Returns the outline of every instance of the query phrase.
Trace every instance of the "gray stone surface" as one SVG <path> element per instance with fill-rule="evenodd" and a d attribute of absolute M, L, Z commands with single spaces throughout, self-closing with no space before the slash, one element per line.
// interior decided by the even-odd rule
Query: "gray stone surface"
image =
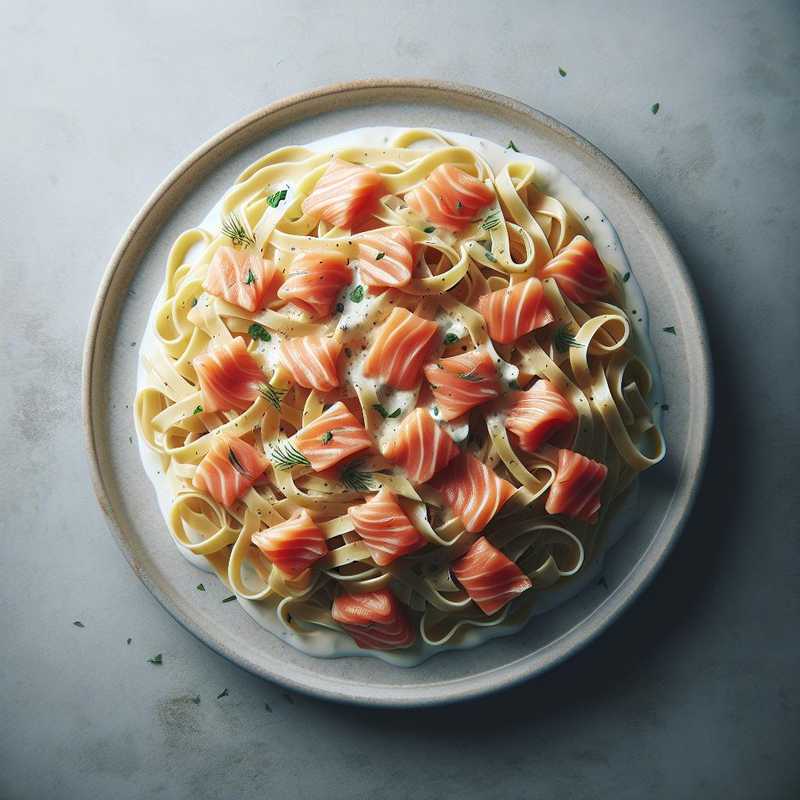
<path fill-rule="evenodd" d="M 201 3 L 3 3 L 0 30 L 2 117 L 0 411 L 6 427 L 0 477 L 4 578 L 0 592 L 0 798 L 452 797 L 789 798 L 800 788 L 798 688 L 798 347 L 797 204 L 800 61 L 800 11 L 796 3 L 369 3 L 335 4 L 229 1 L 212 10 Z M 717 422 L 699 506 L 668 564 L 639 602 L 602 638 L 562 667 L 516 691 L 468 705 L 421 712 L 369 712 L 287 695 L 222 660 L 180 628 L 144 590 L 109 536 L 89 485 L 79 418 L 80 353 L 91 300 L 108 256 L 142 201 L 176 162 L 220 128 L 274 98 L 329 82 L 383 76 L 447 78 L 510 94 L 559 118 L 605 150 L 642 187 L 674 235 L 690 266 L 706 311 L 716 366 Z M 163 666 L 145 662 L 161 651 Z"/>

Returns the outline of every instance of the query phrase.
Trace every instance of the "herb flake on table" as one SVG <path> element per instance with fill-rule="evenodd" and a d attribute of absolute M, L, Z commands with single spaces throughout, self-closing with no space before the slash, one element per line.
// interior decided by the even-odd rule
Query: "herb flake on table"
<path fill-rule="evenodd" d="M 558 67 L 558 73 L 562 78 L 567 76 L 567 72 L 562 67 Z"/>
<path fill-rule="evenodd" d="M 513 140 L 514 139 L 510 139 L 506 148 L 506 150 L 511 150 L 518 153 L 520 152 L 516 146 Z"/>
<path fill-rule="evenodd" d="M 674 326 L 667 326 L 663 328 L 663 331 L 671 334 L 677 336 L 676 330 Z"/>
<path fill-rule="evenodd" d="M 224 603 L 228 603 L 233 601 L 236 600 L 236 595 L 231 595 L 226 597 L 221 601 L 224 605 Z"/>
<path fill-rule="evenodd" d="M 146 660 L 147 662 L 155 665 L 163 665 L 163 658 L 161 653 L 158 654 Z"/>
<path fill-rule="evenodd" d="M 224 697 L 229 696 L 228 688 L 224 688 L 217 696 L 218 700 Z"/>
<path fill-rule="evenodd" d="M 73 624 L 74 626 L 80 628 L 85 628 L 85 626 L 81 621 L 77 620 L 73 622 Z"/>
<path fill-rule="evenodd" d="M 204 592 L 206 591 L 205 587 L 203 583 L 199 583 L 196 587 L 196 590 L 199 591 Z"/>
<path fill-rule="evenodd" d="M 660 106 L 660 104 L 661 103 L 657 102 L 652 105 L 650 110 L 653 115 L 655 115 L 659 112 Z"/>

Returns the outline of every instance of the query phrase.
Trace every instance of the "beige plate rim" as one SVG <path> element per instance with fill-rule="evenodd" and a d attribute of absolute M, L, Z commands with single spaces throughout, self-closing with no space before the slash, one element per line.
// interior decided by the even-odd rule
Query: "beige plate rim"
<path fill-rule="evenodd" d="M 712 425 L 713 393 L 711 361 L 702 313 L 687 269 L 675 245 L 647 199 L 610 158 L 562 123 L 531 107 L 503 95 L 473 87 L 434 80 L 379 79 L 341 83 L 296 94 L 270 104 L 226 128 L 191 154 L 161 183 L 135 217 L 114 252 L 102 278 L 91 315 L 84 350 L 82 382 L 82 412 L 85 437 L 94 489 L 111 531 L 135 573 L 172 616 L 214 650 L 248 670 L 288 688 L 335 701 L 387 707 L 416 707 L 448 703 L 473 698 L 513 686 L 558 664 L 598 636 L 643 591 L 666 558 L 679 535 L 697 495 Z M 443 105 L 451 104 L 510 114 L 537 126 L 545 126 L 578 148 L 614 177 L 637 206 L 670 262 L 688 317 L 700 334 L 691 346 L 693 380 L 701 385 L 691 412 L 695 434 L 681 462 L 681 481 L 668 509 L 669 521 L 662 525 L 651 545 L 616 591 L 582 622 L 533 655 L 472 676 L 417 686 L 410 690 L 401 686 L 364 686 L 355 692 L 351 684 L 340 684 L 328 677 L 297 676 L 270 669 L 236 652 L 210 634 L 186 611 L 172 602 L 165 591 L 139 564 L 113 505 L 102 467 L 104 456 L 97 429 L 100 362 L 99 333 L 111 323 L 103 316 L 109 294 L 122 288 L 113 284 L 121 263 L 136 259 L 165 221 L 179 199 L 219 161 L 249 143 L 256 133 L 269 127 L 269 118 L 310 101 L 348 101 L 355 107 L 379 96 L 385 101 L 395 102 L 412 91 Z"/>

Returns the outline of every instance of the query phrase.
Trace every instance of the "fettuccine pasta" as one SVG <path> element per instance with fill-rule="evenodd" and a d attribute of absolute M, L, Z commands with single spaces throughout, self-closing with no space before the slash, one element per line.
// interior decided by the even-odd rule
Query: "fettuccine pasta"
<path fill-rule="evenodd" d="M 565 202 L 545 193 L 534 161 L 513 153 L 496 172 L 481 153 L 432 130 L 404 129 L 387 142 L 326 150 L 291 146 L 269 153 L 244 171 L 219 205 L 219 226 L 190 229 L 179 236 L 167 259 L 165 283 L 152 323 L 157 346 L 146 349 L 134 413 L 140 440 L 156 455 L 170 489 L 169 530 L 180 549 L 206 560 L 240 600 L 270 611 L 298 642 L 334 635 L 368 652 L 453 646 L 481 628 L 517 629 L 542 593 L 571 582 L 601 550 L 606 517 L 637 475 L 664 457 L 664 441 L 651 413 L 653 378 L 636 343 L 621 274 L 598 253 L 581 218 Z"/>

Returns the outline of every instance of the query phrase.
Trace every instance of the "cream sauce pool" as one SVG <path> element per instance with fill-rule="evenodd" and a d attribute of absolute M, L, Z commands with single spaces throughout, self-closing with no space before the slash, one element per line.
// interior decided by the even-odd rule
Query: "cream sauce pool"
<path fill-rule="evenodd" d="M 496 143 L 464 134 L 440 131 L 450 142 L 473 149 L 487 162 L 496 175 L 506 163 L 524 161 L 535 163 L 537 188 L 561 201 L 579 215 L 602 259 L 621 274 L 632 273 L 626 284 L 624 308 L 629 318 L 636 348 L 653 375 L 652 401 L 656 404 L 656 424 L 658 424 L 663 393 L 659 370 L 649 338 L 647 305 L 631 270 L 616 232 L 601 210 L 567 177 L 549 162 L 504 148 Z M 302 636 L 286 629 L 277 618 L 274 605 L 239 599 L 239 603 L 257 623 L 297 649 L 316 657 L 373 656 L 397 666 L 414 667 L 438 652 L 471 648 L 496 637 L 509 635 L 521 629 L 525 623 L 502 623 L 493 627 L 473 627 L 462 629 L 454 641 L 434 647 L 419 640 L 412 649 L 390 652 L 360 650 L 347 635 L 321 628 L 312 635 Z M 605 544 L 601 552 L 570 581 L 538 593 L 532 616 L 545 613 L 567 601 L 596 580 L 601 573 L 605 553 L 639 517 L 638 487 L 635 483 L 633 489 L 606 522 Z M 304 146 L 319 153 L 353 147 L 383 147 L 406 129 L 398 127 L 373 127 L 353 130 L 315 141 Z M 139 437 L 139 451 L 146 472 L 156 492 L 160 510 L 166 522 L 172 503 L 172 491 L 158 455 Z M 164 297 L 163 286 L 151 309 L 139 354 L 137 390 L 148 384 L 142 357 L 156 350 L 155 317 Z M 366 293 L 358 304 L 349 297 L 349 290 L 341 300 L 344 306 L 339 324 L 354 328 L 367 317 L 376 298 Z M 389 411 L 408 405 L 414 398 L 414 392 L 388 391 L 381 387 L 380 400 Z M 446 312 L 440 312 L 436 319 L 442 333 L 452 332 L 460 337 L 467 334 L 462 324 Z M 345 357 L 345 371 L 351 373 L 350 380 L 368 382 L 360 369 L 365 353 L 354 353 Z M 273 333 L 271 341 L 258 343 L 270 368 L 277 363 L 280 336 Z M 210 231 L 219 231 L 221 199 L 198 226 Z M 206 559 L 179 548 L 180 552 L 202 571 L 212 572 Z M 508 383 L 517 377 L 517 368 L 502 361 L 501 378 Z M 468 433 L 467 425 L 447 425 L 456 442 L 463 440 Z M 381 440 L 391 435 L 398 422 L 386 419 L 378 435 Z M 288 183 L 287 195 L 290 200 L 294 187 Z M 420 144 L 430 148 L 431 141 Z"/>

